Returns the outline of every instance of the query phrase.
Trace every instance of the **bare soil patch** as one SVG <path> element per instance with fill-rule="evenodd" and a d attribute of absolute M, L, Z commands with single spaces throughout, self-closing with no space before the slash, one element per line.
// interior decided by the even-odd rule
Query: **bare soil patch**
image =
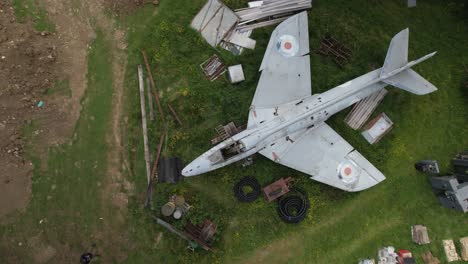
<path fill-rule="evenodd" d="M 42 129 L 38 127 L 35 131 L 31 131 L 34 136 L 42 137 L 42 134 L 51 134 L 56 138 L 63 134 L 61 129 L 53 130 L 58 124 L 64 121 L 63 114 L 59 112 L 60 98 L 52 96 L 47 96 L 47 92 L 53 87 L 61 74 L 61 70 L 57 62 L 58 55 L 57 46 L 57 35 L 35 31 L 30 23 L 21 24 L 17 22 L 9 1 L 1 1 L 0 6 L 0 218 L 18 209 L 22 209 L 26 206 L 31 194 L 31 179 L 32 165 L 26 160 L 25 155 L 24 125 L 31 125 L 32 120 L 37 120 L 39 124 L 51 125 Z M 43 107 L 37 107 L 40 101 L 44 102 Z"/>

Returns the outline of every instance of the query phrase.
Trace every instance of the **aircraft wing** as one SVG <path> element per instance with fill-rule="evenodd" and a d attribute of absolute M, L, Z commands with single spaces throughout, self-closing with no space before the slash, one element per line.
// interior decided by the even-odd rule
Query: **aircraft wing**
<path fill-rule="evenodd" d="M 311 175 L 311 179 L 330 185 L 343 190 L 352 192 L 359 191 L 369 188 L 384 180 L 385 176 L 329 126 L 325 122 L 313 129 L 306 129 L 291 134 L 286 137 L 271 143 L 259 153 L 274 161 L 302 172 Z"/>
<path fill-rule="evenodd" d="M 307 12 L 303 12 L 289 18 L 277 26 L 277 28 L 273 31 L 268 45 L 260 68 L 261 74 L 259 82 L 251 105 L 251 109 L 273 109 L 280 105 L 304 98 L 311 95 L 310 60 L 308 55 L 309 51 L 308 23 L 307 16 Z"/>

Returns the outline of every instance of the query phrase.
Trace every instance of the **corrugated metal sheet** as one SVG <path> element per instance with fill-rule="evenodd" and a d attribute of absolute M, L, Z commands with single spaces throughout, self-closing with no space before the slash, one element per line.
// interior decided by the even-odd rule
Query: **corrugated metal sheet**
<path fill-rule="evenodd" d="M 208 0 L 208 1 L 196 16 L 193 20 L 191 24 L 192 28 L 200 32 L 205 39 L 211 46 L 216 47 L 226 36 L 229 32 L 233 30 L 239 19 L 235 13 L 218 0 Z"/>

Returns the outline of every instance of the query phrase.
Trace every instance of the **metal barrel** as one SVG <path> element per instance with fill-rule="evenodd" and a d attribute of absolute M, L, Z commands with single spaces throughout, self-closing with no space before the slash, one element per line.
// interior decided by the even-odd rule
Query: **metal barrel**
<path fill-rule="evenodd" d="M 175 210 L 173 214 L 173 217 L 176 219 L 180 219 L 182 217 L 183 213 L 181 209 L 179 208 L 175 209 Z"/>
<path fill-rule="evenodd" d="M 174 202 L 177 207 L 184 205 L 185 201 L 185 198 L 183 196 L 179 195 L 178 195 L 174 198 Z"/>
<path fill-rule="evenodd" d="M 172 202 L 167 202 L 166 204 L 161 207 L 161 213 L 165 216 L 169 216 L 173 214 L 175 209 L 175 204 Z"/>

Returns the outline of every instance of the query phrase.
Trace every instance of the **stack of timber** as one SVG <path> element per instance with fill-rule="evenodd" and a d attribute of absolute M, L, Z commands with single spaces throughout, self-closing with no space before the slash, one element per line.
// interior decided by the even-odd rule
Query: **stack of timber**
<path fill-rule="evenodd" d="M 382 89 L 378 91 L 363 99 L 356 104 L 354 106 L 345 119 L 346 124 L 355 130 L 359 129 L 368 119 L 383 99 L 385 95 L 389 92 L 385 89 Z"/>
<path fill-rule="evenodd" d="M 236 126 L 235 122 L 231 122 L 226 125 L 220 125 L 217 127 L 215 129 L 218 135 L 218 136 L 212 139 L 211 142 L 214 145 L 219 143 L 233 136 L 234 135 L 239 133 L 246 129 L 246 125 Z"/>
<path fill-rule="evenodd" d="M 207 42 L 213 47 L 219 46 L 237 55 L 241 54 L 244 48 L 255 49 L 256 41 L 250 38 L 253 29 L 278 24 L 288 18 L 304 10 L 312 7 L 312 0 L 273 0 L 253 1 L 248 3 L 249 7 L 236 10 L 235 12 L 230 9 L 219 0 L 208 0 L 192 21 L 191 27 L 198 31 Z"/>
<path fill-rule="evenodd" d="M 312 7 L 312 0 L 264 0 L 262 1 L 257 1 L 249 2 L 249 7 L 235 10 L 235 14 L 239 17 L 240 21 L 237 27 L 242 31 L 250 30 L 261 27 L 278 24 L 289 17 L 297 13 Z"/>
<path fill-rule="evenodd" d="M 208 0 L 207 2 L 195 17 L 192 21 L 191 27 L 198 31 L 213 48 L 219 45 L 229 32 L 232 31 L 238 22 L 239 19 L 235 13 L 218 0 Z"/>

